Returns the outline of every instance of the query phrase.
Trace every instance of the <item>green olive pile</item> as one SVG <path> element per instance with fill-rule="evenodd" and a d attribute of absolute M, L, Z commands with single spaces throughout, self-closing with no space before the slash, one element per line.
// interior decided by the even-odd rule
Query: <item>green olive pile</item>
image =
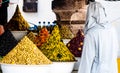
<path fill-rule="evenodd" d="M 14 47 L 6 56 L 5 55 L 1 61 L 1 63 L 14 64 L 31 65 L 36 65 L 47 64 L 51 64 L 52 62 L 38 49 L 34 43 L 33 45 L 33 42 L 26 36 L 16 45 L 18 46 Z"/>
<path fill-rule="evenodd" d="M 74 55 L 72 54 L 63 42 L 61 42 L 60 34 L 59 33 L 59 29 L 57 25 L 56 25 L 53 30 L 49 38 L 46 43 L 45 43 L 40 47 L 39 47 L 42 52 L 52 61 L 57 62 L 64 62 L 75 61 Z"/>
<path fill-rule="evenodd" d="M 36 37 L 34 33 L 33 32 L 29 32 L 26 36 L 33 42 L 35 42 Z"/>
<path fill-rule="evenodd" d="M 14 31 L 23 31 L 28 30 L 29 26 L 30 27 L 27 21 L 25 21 L 25 20 L 21 14 L 20 10 L 19 9 L 18 5 L 17 4 L 16 10 L 13 16 L 9 22 L 7 23 L 6 28 L 11 30 Z"/>
<path fill-rule="evenodd" d="M 74 37 L 74 36 L 70 29 L 69 30 L 69 26 L 65 25 L 61 25 L 60 30 L 60 34 L 62 39 L 70 39 Z"/>

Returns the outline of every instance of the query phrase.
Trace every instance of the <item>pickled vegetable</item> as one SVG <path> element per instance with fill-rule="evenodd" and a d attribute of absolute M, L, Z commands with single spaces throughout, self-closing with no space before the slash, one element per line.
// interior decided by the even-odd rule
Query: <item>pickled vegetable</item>
<path fill-rule="evenodd" d="M 37 47 L 39 47 L 46 42 L 50 35 L 46 27 L 43 27 L 37 36 L 35 40 L 35 45 L 36 43 Z"/>

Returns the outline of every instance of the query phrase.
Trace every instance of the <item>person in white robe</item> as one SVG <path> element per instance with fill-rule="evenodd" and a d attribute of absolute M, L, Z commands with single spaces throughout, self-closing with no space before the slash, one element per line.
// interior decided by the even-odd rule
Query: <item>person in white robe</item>
<path fill-rule="evenodd" d="M 84 42 L 83 48 L 82 55 L 79 68 L 78 71 L 78 73 L 118 73 L 117 62 L 117 55 L 119 46 L 118 45 L 118 39 L 117 34 L 115 28 L 111 25 L 113 24 L 108 23 L 105 11 L 105 8 L 98 2 L 90 2 L 90 4 L 88 6 L 86 21 L 86 22 L 84 30 L 85 37 Z"/>

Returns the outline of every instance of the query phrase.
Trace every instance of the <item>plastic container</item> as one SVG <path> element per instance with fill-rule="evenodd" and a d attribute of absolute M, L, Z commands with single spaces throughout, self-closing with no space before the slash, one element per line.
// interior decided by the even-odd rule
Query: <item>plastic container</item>
<path fill-rule="evenodd" d="M 66 45 L 71 39 L 62 39 L 64 44 Z"/>
<path fill-rule="evenodd" d="M 52 66 L 51 64 L 51 69 L 50 73 L 72 73 L 75 62 L 53 62 Z"/>
<path fill-rule="evenodd" d="M 74 69 L 72 70 L 78 70 L 79 68 L 81 58 L 79 57 L 75 57 L 76 61 L 77 60 L 74 65 Z"/>
<path fill-rule="evenodd" d="M 50 73 L 50 65 L 52 64 L 48 65 L 22 65 L 8 64 L 1 64 L 1 67 L 2 73 Z"/>
<path fill-rule="evenodd" d="M 13 35 L 16 39 L 17 40 L 19 41 L 20 40 L 26 35 L 28 31 L 11 31 Z"/>

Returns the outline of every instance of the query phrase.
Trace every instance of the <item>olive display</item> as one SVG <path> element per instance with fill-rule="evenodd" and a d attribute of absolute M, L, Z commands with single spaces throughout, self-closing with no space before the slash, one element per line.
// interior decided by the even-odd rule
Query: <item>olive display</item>
<path fill-rule="evenodd" d="M 41 29 L 37 36 L 36 37 L 35 41 L 33 42 L 38 46 L 36 47 L 40 47 L 42 44 L 46 43 L 46 42 L 50 35 L 46 27 L 45 27 L 41 28 Z"/>
<path fill-rule="evenodd" d="M 48 58 L 49 59 L 52 61 L 57 62 L 64 62 L 75 61 L 75 57 L 74 56 L 69 50 L 66 46 L 61 40 L 61 38 L 59 32 L 59 28 L 57 24 L 55 27 L 54 25 L 54 28 L 49 38 L 46 43 L 44 43 L 40 48 L 39 46 L 40 49 Z"/>
<path fill-rule="evenodd" d="M 26 36 L 16 45 L 17 46 L 13 48 L 7 55 L 2 58 L 1 63 L 11 64 L 15 64 L 30 65 L 36 65 L 47 64 L 51 64 L 52 62 L 43 54 L 31 40 Z"/>
<path fill-rule="evenodd" d="M 60 34 L 62 39 L 70 39 L 74 37 L 74 36 L 70 29 L 69 30 L 69 26 L 65 25 L 61 25 L 60 30 Z"/>
<path fill-rule="evenodd" d="M 82 29 L 80 31 L 79 29 L 76 35 L 76 37 L 75 37 L 68 42 L 66 46 L 67 46 L 69 50 L 73 53 L 75 57 L 81 57 L 83 46 L 84 35 Z"/>
<path fill-rule="evenodd" d="M 25 20 L 21 14 L 20 10 L 18 5 L 17 4 L 16 10 L 13 16 L 8 23 L 7 22 L 6 28 L 11 30 L 14 31 L 23 31 L 28 30 L 29 26 L 30 27 L 27 21 L 25 21 Z"/>
<path fill-rule="evenodd" d="M 26 36 L 33 42 L 35 42 L 36 36 L 33 32 L 29 32 Z"/>

